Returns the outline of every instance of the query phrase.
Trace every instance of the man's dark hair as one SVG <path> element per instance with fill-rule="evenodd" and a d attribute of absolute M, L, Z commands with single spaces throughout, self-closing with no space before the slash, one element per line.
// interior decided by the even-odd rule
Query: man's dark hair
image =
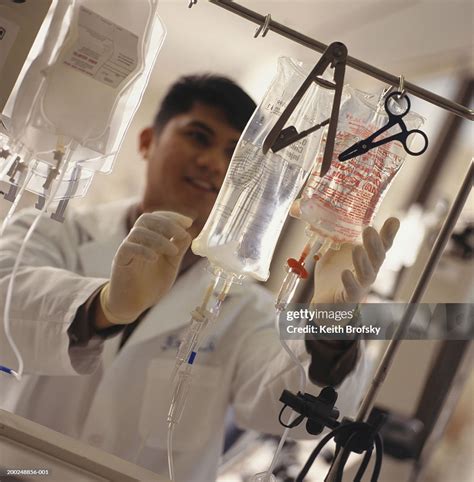
<path fill-rule="evenodd" d="M 255 102 L 234 82 L 228 78 L 209 74 L 180 77 L 170 88 L 162 101 L 154 120 L 154 127 L 157 132 L 173 117 L 191 110 L 194 102 L 200 102 L 220 109 L 224 114 L 229 124 L 241 132 L 247 123 L 256 107 Z"/>

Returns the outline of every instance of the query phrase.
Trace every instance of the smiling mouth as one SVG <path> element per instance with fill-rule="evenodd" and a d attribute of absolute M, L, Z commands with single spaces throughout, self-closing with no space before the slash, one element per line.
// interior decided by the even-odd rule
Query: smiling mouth
<path fill-rule="evenodd" d="M 201 179 L 189 177 L 185 176 L 184 179 L 186 182 L 195 188 L 206 192 L 217 194 L 219 190 L 213 184 L 208 181 L 206 181 Z"/>

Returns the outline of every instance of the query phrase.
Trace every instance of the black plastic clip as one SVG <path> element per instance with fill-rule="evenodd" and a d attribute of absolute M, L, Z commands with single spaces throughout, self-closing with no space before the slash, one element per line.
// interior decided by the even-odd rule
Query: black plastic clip
<path fill-rule="evenodd" d="M 340 105 L 342 94 L 347 56 L 347 48 L 342 42 L 335 42 L 329 45 L 318 62 L 289 103 L 267 136 L 263 144 L 262 150 L 265 155 L 269 149 L 275 152 L 303 138 L 329 123 L 327 138 L 321 167 L 320 176 L 324 176 L 330 168 L 333 155 Z M 325 88 L 335 91 L 330 118 L 318 125 L 299 133 L 294 126 L 284 127 L 289 118 L 308 89 L 313 82 Z M 333 82 L 320 77 L 329 66 L 334 67 Z"/>
<path fill-rule="evenodd" d="M 321 433 L 326 426 L 333 428 L 338 426 L 339 411 L 334 406 L 337 399 L 337 392 L 331 387 L 326 387 L 321 390 L 320 394 L 316 397 L 310 394 L 298 392 L 296 395 L 286 390 L 284 390 L 279 400 L 284 404 L 279 417 L 280 424 L 287 428 L 292 428 L 300 424 L 307 417 L 306 430 L 313 435 L 317 435 Z M 282 416 L 286 407 L 290 407 L 296 412 L 300 414 L 295 420 L 289 424 L 282 423 Z"/>

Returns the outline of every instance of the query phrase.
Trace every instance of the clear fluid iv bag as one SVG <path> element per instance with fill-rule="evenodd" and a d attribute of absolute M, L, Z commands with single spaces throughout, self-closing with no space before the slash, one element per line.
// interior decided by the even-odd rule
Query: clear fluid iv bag
<path fill-rule="evenodd" d="M 28 67 L 6 106 L 4 113 L 10 118 L 7 147 L 12 154 L 8 160 L 3 159 L 3 174 L 9 167 L 10 173 L 5 180 L 15 185 L 20 177 L 12 175 L 12 168 L 19 159 L 32 170 L 26 189 L 40 195 L 46 195 L 45 183 L 52 168 L 56 167 L 55 152 L 60 144 L 68 154 L 68 164 L 55 198 L 60 199 L 84 196 L 96 171 L 109 173 L 124 136 L 139 104 L 158 53 L 165 37 L 165 28 L 156 14 L 158 0 L 114 0 L 113 4 L 102 0 L 56 0 L 52 5 L 30 54 Z"/>
<path fill-rule="evenodd" d="M 399 142 L 393 141 L 379 146 L 362 155 L 343 162 L 338 161 L 339 154 L 357 142 L 363 140 L 386 124 L 388 119 L 383 100 L 377 102 L 377 97 L 354 89 L 345 85 L 338 123 L 338 128 L 331 168 L 323 178 L 319 177 L 319 173 L 322 157 L 321 153 L 304 189 L 301 197 L 296 204 L 296 213 L 292 208 L 292 214 L 308 223 L 310 232 L 332 242 L 332 247 L 336 248 L 342 243 L 353 243 L 357 241 L 365 227 L 370 225 L 387 190 L 405 160 L 407 153 Z M 409 130 L 421 128 L 424 118 L 410 111 L 403 119 Z M 380 138 L 389 136 L 400 130 L 397 125 L 383 133 Z M 405 110 L 403 105 L 398 106 L 395 101 L 391 110 L 395 113 Z M 412 137 L 407 140 L 408 147 Z"/>
<path fill-rule="evenodd" d="M 269 275 L 269 267 L 273 252 L 290 207 L 310 172 L 321 140 L 322 129 L 275 153 L 270 150 L 265 156 L 262 152 L 262 145 L 267 135 L 310 71 L 295 60 L 288 58 L 280 58 L 278 66 L 278 72 L 264 98 L 247 125 L 235 150 L 222 187 L 206 224 L 191 246 L 194 253 L 208 258 L 211 263 L 231 273 L 238 275 L 250 275 L 259 280 L 266 280 Z M 329 117 L 333 92 L 312 84 L 286 124 L 295 126 L 299 132 L 321 122 Z"/>

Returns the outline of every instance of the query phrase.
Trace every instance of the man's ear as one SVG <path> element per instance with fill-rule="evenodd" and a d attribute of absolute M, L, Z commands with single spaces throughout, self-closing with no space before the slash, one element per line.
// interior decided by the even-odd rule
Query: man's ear
<path fill-rule="evenodd" d="M 150 151 L 154 136 L 154 131 L 153 127 L 147 127 L 140 132 L 139 137 L 139 151 L 144 159 L 148 160 L 149 151 Z"/>

